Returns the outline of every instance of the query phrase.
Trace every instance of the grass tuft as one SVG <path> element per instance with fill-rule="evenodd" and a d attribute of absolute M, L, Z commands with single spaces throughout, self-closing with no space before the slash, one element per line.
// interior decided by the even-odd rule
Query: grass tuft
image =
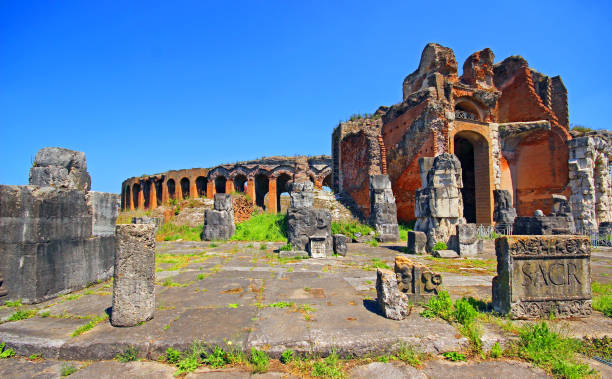
<path fill-rule="evenodd" d="M 276 214 L 262 213 L 253 215 L 250 219 L 237 224 L 235 233 L 231 240 L 242 241 L 257 241 L 280 242 L 287 242 L 287 227 L 286 214 Z"/>

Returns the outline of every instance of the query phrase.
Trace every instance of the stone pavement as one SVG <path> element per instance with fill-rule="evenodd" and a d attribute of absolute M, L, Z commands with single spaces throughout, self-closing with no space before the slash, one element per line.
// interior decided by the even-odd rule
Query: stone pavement
<path fill-rule="evenodd" d="M 36 315 L 28 319 L 5 322 L 17 309 L 0 306 L 0 338 L 20 356 L 39 354 L 46 359 L 36 364 L 16 358 L 0 360 L 0 377 L 10 377 L 21 372 L 28 377 L 54 372 L 62 365 L 55 360 L 76 361 L 102 361 L 111 359 L 130 346 L 136 348 L 140 358 L 156 360 L 169 346 L 184 351 L 195 341 L 249 350 L 254 346 L 277 358 L 287 347 L 298 352 L 328 354 L 333 347 L 338 353 L 360 356 L 385 353 L 405 342 L 431 354 L 465 349 L 469 342 L 445 321 L 421 318 L 416 310 L 403 321 L 388 320 L 380 315 L 375 302 L 376 266 L 393 265 L 394 256 L 402 249 L 396 244 L 382 244 L 377 247 L 361 244 L 349 244 L 348 256 L 325 259 L 293 260 L 280 259 L 273 251 L 282 243 L 245 243 L 174 242 L 158 244 L 156 261 L 156 307 L 154 319 L 133 328 L 113 328 L 105 317 L 110 312 L 112 283 L 104 282 L 50 301 L 32 306 L 22 306 L 19 310 L 36 309 Z M 442 273 L 444 285 L 453 297 L 472 296 L 490 302 L 491 280 L 496 270 L 491 243 L 478 259 L 448 261 L 419 256 L 415 258 Z M 595 311 L 591 319 L 558 321 L 575 335 L 603 336 L 612 330 L 612 320 Z M 609 282 L 612 271 L 612 249 L 592 252 L 593 280 Z M 508 336 L 493 324 L 486 324 L 483 337 L 485 351 L 497 341 L 503 342 Z M 174 371 L 174 367 L 143 361 L 129 370 L 153 370 L 158 378 Z M 431 363 L 422 372 L 429 376 L 444 377 L 446 362 L 441 362 L 439 367 Z M 115 369 L 119 362 L 98 362 L 78 371 L 84 373 L 100 365 L 127 375 L 125 369 Z M 79 334 L 78 330 L 89 323 L 94 327 Z M 484 361 L 473 367 L 485 367 Z"/>

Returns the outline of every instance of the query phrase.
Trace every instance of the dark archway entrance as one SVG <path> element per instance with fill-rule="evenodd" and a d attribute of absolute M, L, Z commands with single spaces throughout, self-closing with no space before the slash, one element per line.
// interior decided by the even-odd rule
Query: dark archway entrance
<path fill-rule="evenodd" d="M 133 189 L 132 191 L 134 208 L 136 209 L 136 208 L 140 207 L 139 200 L 140 190 L 140 184 L 137 183 L 133 185 Z"/>
<path fill-rule="evenodd" d="M 471 131 L 460 131 L 454 137 L 454 153 L 459 159 L 461 163 L 462 171 L 463 188 L 461 190 L 464 208 L 463 213 L 465 218 L 468 223 L 490 224 L 492 221 L 492 198 L 490 158 L 489 147 L 488 141 L 479 133 Z"/>
<path fill-rule="evenodd" d="M 174 199 L 175 199 L 175 182 L 173 179 L 169 179 L 166 184 L 167 185 L 168 193 L 169 200 Z"/>
<path fill-rule="evenodd" d="M 201 176 L 196 179 L 196 185 L 198 197 L 204 197 L 206 196 L 207 188 L 207 178 Z"/>
<path fill-rule="evenodd" d="M 291 180 L 291 176 L 283 172 L 277 179 L 276 192 L 277 190 L 277 212 L 284 212 L 288 207 L 288 203 L 283 206 L 281 197 L 287 202 L 289 198 L 289 191 L 288 184 Z"/>
<path fill-rule="evenodd" d="M 190 182 L 188 178 L 182 178 L 180 182 L 181 192 L 182 199 L 188 199 L 190 196 Z"/>
<path fill-rule="evenodd" d="M 269 181 L 267 176 L 263 174 L 259 174 L 255 176 L 255 185 L 256 205 L 264 209 L 266 209 L 265 199 L 267 194 L 269 190 Z"/>
<path fill-rule="evenodd" d="M 237 174 L 239 175 L 236 175 L 233 181 L 234 183 L 234 188 L 236 192 L 244 193 L 245 191 L 245 186 L 247 182 L 247 178 L 246 176 L 242 174 Z"/>
<path fill-rule="evenodd" d="M 225 193 L 226 191 L 226 178 L 223 176 L 217 176 L 215 179 L 214 184 L 215 182 L 215 192 L 218 193 Z"/>

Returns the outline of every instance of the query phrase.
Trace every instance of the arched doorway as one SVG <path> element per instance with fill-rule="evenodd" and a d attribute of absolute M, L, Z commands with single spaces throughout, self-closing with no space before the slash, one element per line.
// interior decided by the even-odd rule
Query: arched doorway
<path fill-rule="evenodd" d="M 277 181 L 276 189 L 277 193 L 277 212 L 282 212 L 286 211 L 290 203 L 289 196 L 289 191 L 288 184 L 291 180 L 291 176 L 287 173 L 283 173 L 278 176 Z"/>
<path fill-rule="evenodd" d="M 175 182 L 173 179 L 169 179 L 166 184 L 167 186 L 168 192 L 168 196 L 170 200 L 175 199 L 176 195 L 175 191 L 176 189 Z"/>
<path fill-rule="evenodd" d="M 257 174 L 255 177 L 255 196 L 256 194 L 255 204 L 260 207 L 266 210 L 266 203 L 265 205 L 266 196 L 269 190 L 269 181 L 267 176 L 263 174 Z"/>
<path fill-rule="evenodd" d="M 216 177 L 214 181 L 215 185 L 215 192 L 218 193 L 225 193 L 226 187 L 226 178 L 223 176 L 220 175 Z"/>
<path fill-rule="evenodd" d="M 135 209 L 140 207 L 139 200 L 140 190 L 140 184 L 137 183 L 133 185 L 132 194 L 134 207 Z"/>
<path fill-rule="evenodd" d="M 233 180 L 234 184 L 234 188 L 236 192 L 240 192 L 241 193 L 245 192 L 245 187 L 247 182 L 247 178 L 244 174 L 239 174 L 235 176 Z"/>
<path fill-rule="evenodd" d="M 206 196 L 207 188 L 207 178 L 201 176 L 196 179 L 196 185 L 198 197 L 204 197 Z"/>
<path fill-rule="evenodd" d="M 464 208 L 463 213 L 465 218 L 468 223 L 490 224 L 492 221 L 492 200 L 491 174 L 489 144 L 486 138 L 474 131 L 464 130 L 454 135 L 453 144 L 453 152 L 459 159 L 461 163 L 462 171 L 463 188 L 461 190 Z"/>
<path fill-rule="evenodd" d="M 156 200 L 158 207 L 161 203 L 162 205 L 162 181 L 158 181 L 160 180 L 154 182 L 155 187 L 156 191 Z"/>
<path fill-rule="evenodd" d="M 188 199 L 190 196 L 190 182 L 188 178 L 182 178 L 180 182 L 181 192 L 182 199 Z"/>
<path fill-rule="evenodd" d="M 322 189 L 325 191 L 329 192 L 333 192 L 332 189 L 332 179 L 331 174 L 329 174 L 323 179 L 322 184 Z"/>

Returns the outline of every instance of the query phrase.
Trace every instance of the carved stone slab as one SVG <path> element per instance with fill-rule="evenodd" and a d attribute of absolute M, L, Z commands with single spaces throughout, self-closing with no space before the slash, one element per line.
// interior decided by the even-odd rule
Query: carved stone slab
<path fill-rule="evenodd" d="M 498 313 L 509 314 L 513 318 L 527 319 L 546 318 L 552 313 L 557 317 L 587 317 L 592 313 L 591 292 L 590 246 L 588 237 L 576 236 L 515 236 L 503 236 L 496 240 L 497 269 L 499 274 L 493 279 L 493 307 Z"/>

